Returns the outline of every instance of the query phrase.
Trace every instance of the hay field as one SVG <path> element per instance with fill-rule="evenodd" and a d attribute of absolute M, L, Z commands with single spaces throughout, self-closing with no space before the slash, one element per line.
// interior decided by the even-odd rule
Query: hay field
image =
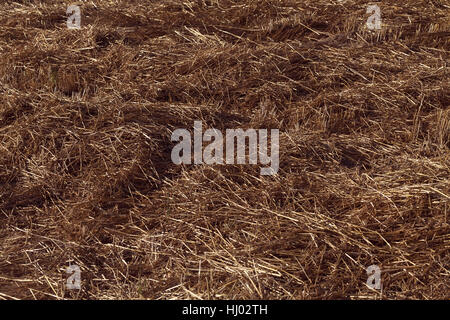
<path fill-rule="evenodd" d="M 450 108 L 449 58 L 450 48 L 450 3 L 443 0 L 324 1 L 256 0 L 135 1 L 131 0 L 65 1 L 19 0 L 2 2 L 0 9 L 0 299 L 445 299 L 450 299 Z M 269 128 L 280 129 L 280 166 L 277 176 L 261 176 L 256 165 L 175 165 L 171 160 L 171 133 L 178 128 L 192 129 L 195 119 L 212 129 Z M 380 5 L 382 30 L 368 30 L 366 8 L 372 4 Z M 66 10 L 70 4 L 80 5 L 82 29 L 68 30 Z M 81 268 L 81 290 L 68 290 L 66 268 L 73 263 Z M 382 290 L 368 288 L 366 267 L 377 264 L 381 270 Z"/>

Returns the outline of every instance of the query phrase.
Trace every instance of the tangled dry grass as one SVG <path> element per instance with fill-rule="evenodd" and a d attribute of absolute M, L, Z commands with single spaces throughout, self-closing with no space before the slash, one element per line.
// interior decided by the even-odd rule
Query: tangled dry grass
<path fill-rule="evenodd" d="M 388 0 L 377 2 L 382 12 L 382 31 L 366 29 L 368 1 L 215 0 L 175 1 L 100 0 L 96 1 L 25 0 L 1 2 L 0 23 L 0 298 L 159 299 L 449 299 L 450 117 L 449 64 L 450 7 L 448 1 Z M 194 119 L 214 128 L 280 128 L 280 169 L 277 176 L 259 176 L 259 167 L 249 165 L 197 166 L 175 166 L 170 159 L 172 131 L 177 128 L 192 128 Z M 79 4 L 82 12 L 82 30 L 67 30 L 65 10 L 69 4 Z M 65 270 L 70 263 L 81 266 L 82 290 L 67 290 Z M 381 292 L 366 287 L 366 267 L 375 264 L 381 266 L 383 287 Z"/>

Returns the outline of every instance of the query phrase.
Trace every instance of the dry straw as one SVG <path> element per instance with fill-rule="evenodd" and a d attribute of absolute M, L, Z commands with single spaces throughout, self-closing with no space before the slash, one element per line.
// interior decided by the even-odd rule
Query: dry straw
<path fill-rule="evenodd" d="M 449 107 L 449 7 L 447 1 L 391 0 L 381 1 L 382 30 L 367 30 L 366 1 L 273 1 L 266 0 L 214 1 L 81 1 L 81 30 L 67 30 L 65 11 L 71 1 L 26 1 L 2 2 L 0 22 L 0 298 L 62 299 L 67 298 L 97 299 L 126 298 L 170 299 L 367 299 L 449 299 L 450 112 Z M 261 177 L 257 166 L 176 166 L 170 160 L 172 130 L 191 127 L 195 119 L 212 128 L 280 128 L 280 169 L 277 176 Z M 82 291 L 66 290 L 66 269 L 71 263 L 81 266 Z M 368 289 L 366 267 L 375 264 L 381 267 L 383 290 Z"/>

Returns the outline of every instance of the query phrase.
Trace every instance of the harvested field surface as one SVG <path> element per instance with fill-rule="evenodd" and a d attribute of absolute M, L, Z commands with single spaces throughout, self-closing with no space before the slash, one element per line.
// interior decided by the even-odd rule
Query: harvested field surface
<path fill-rule="evenodd" d="M 0 9 L 0 299 L 450 299 L 450 89 L 449 74 L 450 40 L 450 3 L 443 0 L 324 1 L 256 0 L 136 1 L 130 0 L 66 1 L 19 0 L 2 2 Z M 173 130 L 183 127 L 191 131 L 195 121 L 202 121 L 204 129 L 266 128 L 280 130 L 279 169 L 276 175 L 260 175 L 260 166 L 251 164 L 221 165 L 175 165 L 171 159 Z M 81 290 L 68 290 L 66 268 L 77 264 L 81 271 Z M 81 29 L 68 29 L 66 8 L 73 3 L 81 8 Z M 369 29 L 367 7 L 376 3 L 381 9 L 381 29 Z M 373 264 L 381 268 L 381 290 L 369 287 L 366 269 Z"/>

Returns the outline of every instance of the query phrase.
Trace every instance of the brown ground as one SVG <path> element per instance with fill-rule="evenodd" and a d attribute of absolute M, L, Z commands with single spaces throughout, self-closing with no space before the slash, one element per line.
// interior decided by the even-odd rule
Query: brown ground
<path fill-rule="evenodd" d="M 211 0 L 177 1 L 81 1 L 82 30 L 67 30 L 65 10 L 71 1 L 2 1 L 0 11 L 0 298 L 80 298 L 84 299 L 131 298 L 166 299 L 350 299 L 373 298 L 400 299 L 449 299 L 450 280 L 450 181 L 450 110 L 449 65 L 450 5 L 448 1 L 386 0 L 380 2 L 383 23 L 381 32 L 366 29 L 368 1 Z M 192 128 L 194 119 L 223 131 L 228 128 L 280 128 L 280 169 L 277 176 L 259 176 L 259 166 L 175 166 L 171 161 L 170 133 L 177 128 Z M 81 266 L 82 291 L 66 290 L 66 269 L 69 263 Z M 366 268 L 373 264 L 382 267 L 383 292 L 368 289 Z"/>

